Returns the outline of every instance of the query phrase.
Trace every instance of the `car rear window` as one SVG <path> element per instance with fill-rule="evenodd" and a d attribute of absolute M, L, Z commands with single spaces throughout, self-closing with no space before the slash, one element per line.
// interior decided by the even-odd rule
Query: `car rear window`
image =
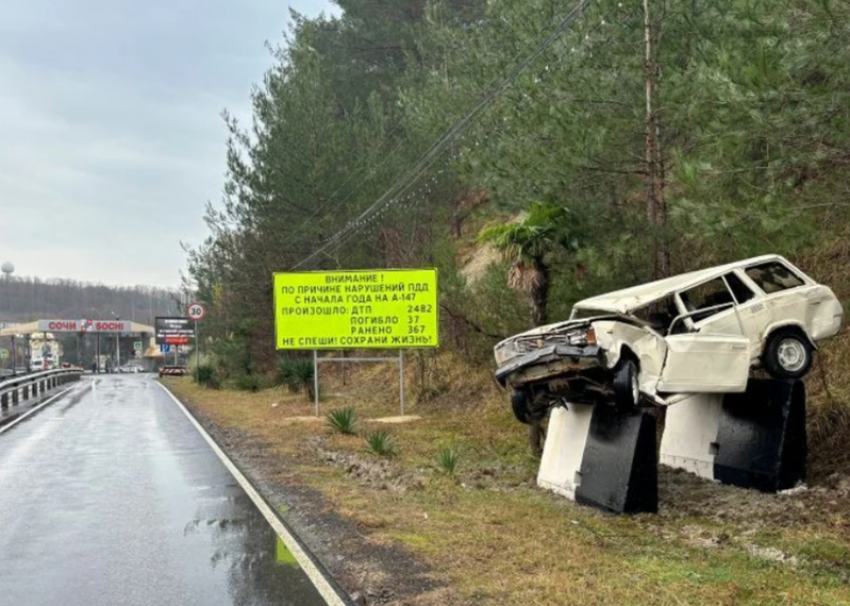
<path fill-rule="evenodd" d="M 787 267 L 781 263 L 777 262 L 770 262 L 748 268 L 744 272 L 767 294 L 778 292 L 798 287 L 805 285 L 805 282 Z"/>

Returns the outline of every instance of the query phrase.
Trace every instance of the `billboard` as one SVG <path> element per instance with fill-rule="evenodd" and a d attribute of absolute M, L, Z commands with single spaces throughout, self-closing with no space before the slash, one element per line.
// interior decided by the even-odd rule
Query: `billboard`
<path fill-rule="evenodd" d="M 94 320 L 90 319 L 74 320 L 67 320 L 56 319 L 52 320 L 38 320 L 38 330 L 42 332 L 60 333 L 64 332 L 109 333 L 132 333 L 132 322 L 128 321 L 114 320 Z"/>
<path fill-rule="evenodd" d="M 389 349 L 438 347 L 439 342 L 436 268 L 415 270 L 374 270 L 280 273 L 273 274 L 276 349 Z"/>
<path fill-rule="evenodd" d="M 157 344 L 178 345 L 187 345 L 195 336 L 194 324 L 189 318 L 183 317 L 156 317 L 154 326 L 155 330 L 155 340 Z"/>

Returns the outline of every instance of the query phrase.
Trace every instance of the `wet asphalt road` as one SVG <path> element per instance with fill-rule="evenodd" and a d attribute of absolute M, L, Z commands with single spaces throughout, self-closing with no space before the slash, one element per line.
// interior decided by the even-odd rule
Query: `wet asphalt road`
<path fill-rule="evenodd" d="M 160 387 L 141 374 L 84 379 L 73 391 L 0 436 L 0 604 L 12 606 L 179 605 L 270 605 L 317 606 L 325 603 L 259 511 L 177 406 Z"/>

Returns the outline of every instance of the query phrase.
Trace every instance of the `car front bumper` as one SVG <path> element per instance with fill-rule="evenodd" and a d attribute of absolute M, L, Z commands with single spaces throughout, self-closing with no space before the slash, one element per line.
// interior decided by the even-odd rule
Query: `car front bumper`
<path fill-rule="evenodd" d="M 495 374 L 496 378 L 503 387 L 507 384 L 524 383 L 543 379 L 560 374 L 566 371 L 576 371 L 591 367 L 601 366 L 600 349 L 598 345 L 586 346 L 552 345 L 535 350 L 512 359 L 499 367 Z"/>

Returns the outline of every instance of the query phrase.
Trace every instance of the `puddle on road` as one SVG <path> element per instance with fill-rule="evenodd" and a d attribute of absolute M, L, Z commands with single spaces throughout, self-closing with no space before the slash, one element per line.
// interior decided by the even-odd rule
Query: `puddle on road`
<path fill-rule="evenodd" d="M 301 568 L 295 557 L 278 535 L 276 543 L 276 562 L 277 564 L 293 568 Z"/>

